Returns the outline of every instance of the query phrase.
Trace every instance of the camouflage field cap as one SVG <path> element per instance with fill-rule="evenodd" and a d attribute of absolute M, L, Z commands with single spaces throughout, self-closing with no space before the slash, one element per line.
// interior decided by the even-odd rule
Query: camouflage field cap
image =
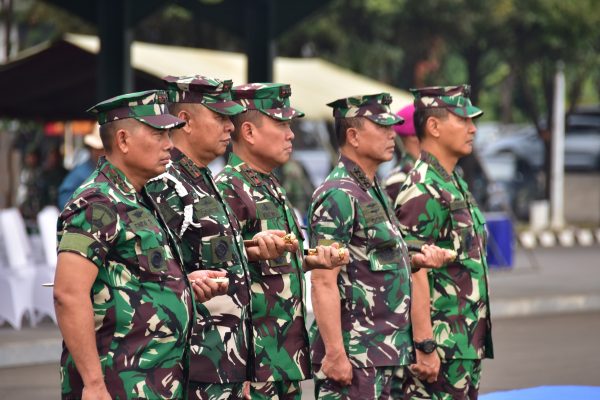
<path fill-rule="evenodd" d="M 232 89 L 233 99 L 249 110 L 257 110 L 266 115 L 277 120 L 284 121 L 288 121 L 294 118 L 303 117 L 304 113 L 291 107 L 289 98 L 291 95 L 291 88 L 289 84 L 271 83 L 251 83 L 237 86 Z"/>
<path fill-rule="evenodd" d="M 150 90 L 146 91 L 130 93 L 117 96 L 99 103 L 86 111 L 96 115 L 100 125 L 113 121 L 131 118 L 157 129 L 167 129 L 178 128 L 184 125 L 186 122 L 169 114 L 167 107 L 167 95 L 165 91 L 159 90 Z"/>
<path fill-rule="evenodd" d="M 387 126 L 404 123 L 404 119 L 391 112 L 390 107 L 392 100 L 392 96 L 388 93 L 383 93 L 368 95 L 360 95 L 339 99 L 326 105 L 333 108 L 333 116 L 336 118 L 341 118 L 364 117 L 379 125 Z"/>
<path fill-rule="evenodd" d="M 191 103 L 202 104 L 214 112 L 225 115 L 236 115 L 247 110 L 232 100 L 231 90 L 232 86 L 232 80 L 224 80 L 214 79 L 199 75 L 178 77 L 172 76 L 165 76 L 162 80 L 166 83 L 169 102 L 174 103 Z"/>
<path fill-rule="evenodd" d="M 445 108 L 452 113 L 462 118 L 476 118 L 483 115 L 483 111 L 477 107 L 473 106 L 470 100 L 470 85 L 464 84 L 456 86 L 440 86 L 410 89 L 415 98 L 414 103 L 416 110 L 432 108 Z"/>

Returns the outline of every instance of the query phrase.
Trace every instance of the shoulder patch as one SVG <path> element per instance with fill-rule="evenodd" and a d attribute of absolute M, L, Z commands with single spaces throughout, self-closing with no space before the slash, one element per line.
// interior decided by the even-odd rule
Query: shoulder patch
<path fill-rule="evenodd" d="M 104 204 L 100 203 L 92 203 L 91 206 L 91 219 L 90 223 L 94 231 L 100 231 L 104 228 L 113 225 L 117 220 L 117 216 L 116 211 Z"/>
<path fill-rule="evenodd" d="M 93 239 L 85 235 L 78 233 L 72 233 L 68 232 L 63 235 L 59 244 L 59 251 L 74 251 L 83 254 L 87 254 L 89 247 L 94 243 Z"/>

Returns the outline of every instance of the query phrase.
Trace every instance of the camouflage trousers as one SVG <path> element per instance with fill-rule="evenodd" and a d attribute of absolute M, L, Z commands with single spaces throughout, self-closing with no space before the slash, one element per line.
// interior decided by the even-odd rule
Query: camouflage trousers
<path fill-rule="evenodd" d="M 410 371 L 408 367 L 401 367 L 396 370 L 392 383 L 392 398 L 406 400 L 476 400 L 478 397 L 479 386 L 481 374 L 481 360 L 466 360 L 457 359 L 453 360 L 443 360 L 440 367 L 437 381 L 433 383 L 428 383 L 419 379 Z"/>
<path fill-rule="evenodd" d="M 227 383 L 205 383 L 190 381 L 188 388 L 188 400 L 240 400 L 244 399 L 243 394 L 243 382 Z"/>
<path fill-rule="evenodd" d="M 315 387 L 315 398 L 327 400 L 386 400 L 390 399 L 391 384 L 393 373 L 396 367 L 379 367 L 353 368 L 353 374 L 351 386 L 342 386 L 336 382 L 327 378 L 320 369 L 321 365 L 313 364 Z"/>
<path fill-rule="evenodd" d="M 250 382 L 250 392 L 252 400 L 301 400 L 302 396 L 302 393 L 299 381 L 270 381 L 266 382 Z"/>

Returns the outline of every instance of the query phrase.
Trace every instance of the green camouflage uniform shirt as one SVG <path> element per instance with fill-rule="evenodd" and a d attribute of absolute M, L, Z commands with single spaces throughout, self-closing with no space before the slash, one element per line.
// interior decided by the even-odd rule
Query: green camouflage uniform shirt
<path fill-rule="evenodd" d="M 276 260 L 250 262 L 252 323 L 254 334 L 254 381 L 294 381 L 307 379 L 311 376 L 309 354 L 308 335 L 305 328 L 304 279 L 302 268 L 302 247 L 299 239 L 300 249 L 294 254 L 287 252 Z M 283 230 L 289 233 L 294 233 L 297 238 L 303 238 L 292 207 L 286 197 L 284 190 L 272 174 L 263 174 L 252 169 L 239 158 L 236 154 L 232 153 L 228 164 L 216 179 L 219 190 L 238 218 L 244 239 L 252 239 L 256 233 L 269 229 Z"/>
<path fill-rule="evenodd" d="M 196 304 L 197 317 L 193 329 L 191 352 L 190 380 L 195 382 L 214 383 L 242 382 L 248 379 L 247 360 L 251 357 L 248 351 L 249 335 L 249 275 L 245 250 L 237 220 L 218 192 L 209 169 L 198 166 L 178 149 L 171 150 L 172 164 L 166 173 L 152 180 L 146 186 L 155 206 L 170 228 L 178 237 L 186 272 L 209 269 L 226 271 L 230 280 L 228 294 L 216 297 L 207 302 Z M 185 218 L 187 205 L 189 216 Z"/>
<path fill-rule="evenodd" d="M 315 192 L 309 214 L 310 245 L 337 243 L 349 249 L 350 263 L 342 267 L 337 279 L 341 304 L 341 328 L 344 345 L 351 364 L 358 368 L 408 365 L 413 359 L 413 348 L 410 319 L 410 301 L 411 279 L 407 248 L 397 227 L 398 223 L 386 196 L 377 182 L 371 183 L 359 166 L 343 155 L 337 165 L 324 182 Z M 316 323 L 311 327 L 312 360 L 313 364 L 320 364 L 325 354 L 325 348 Z"/>
<path fill-rule="evenodd" d="M 186 351 L 189 345 L 191 321 L 193 320 L 193 298 L 189 283 L 173 250 L 171 239 L 147 206 L 146 196 L 137 192 L 121 171 L 102 157 L 97 168 L 66 205 L 58 220 L 58 252 L 72 252 L 88 259 L 98 267 L 98 274 L 93 284 L 91 292 L 96 334 L 96 344 L 107 388 L 114 399 L 160 398 L 180 399 L 184 396 L 187 373 Z M 81 398 L 83 383 L 69 350 L 63 345 L 61 368 L 62 396 L 68 399 Z"/>
<path fill-rule="evenodd" d="M 457 260 L 442 268 L 428 271 L 431 300 L 431 316 L 434 338 L 438 345 L 438 352 L 443 359 L 478 359 L 493 356 L 488 290 L 488 270 L 486 258 L 486 243 L 485 220 L 469 191 L 466 182 L 455 172 L 450 176 L 433 155 L 423 151 L 420 159 L 416 164 L 398 197 L 395 206 L 401 229 L 407 242 L 419 245 L 426 243 L 457 251 Z"/>
<path fill-rule="evenodd" d="M 405 182 L 416 161 L 410 154 L 404 152 L 397 166 L 390 171 L 383 183 L 383 188 L 392 200 L 393 205 L 402 186 Z"/>

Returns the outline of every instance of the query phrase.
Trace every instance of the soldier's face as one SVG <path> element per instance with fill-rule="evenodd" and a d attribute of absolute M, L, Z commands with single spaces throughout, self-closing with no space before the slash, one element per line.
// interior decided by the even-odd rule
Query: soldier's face
<path fill-rule="evenodd" d="M 476 128 L 471 118 L 462 118 L 448 112 L 448 117 L 444 119 L 439 119 L 440 137 L 440 141 L 443 146 L 451 155 L 459 158 L 470 154 L 473 150 L 473 144 Z"/>
<path fill-rule="evenodd" d="M 166 166 L 170 160 L 170 151 L 173 146 L 170 137 L 170 130 L 160 130 L 138 122 L 136 126 L 131 129 L 130 142 L 127 156 L 128 162 L 137 172 L 142 177 L 149 179 L 165 172 Z"/>
<path fill-rule="evenodd" d="M 265 115 L 261 115 L 261 122 L 259 126 L 255 126 L 256 133 L 255 138 L 255 143 L 252 150 L 256 155 L 270 170 L 284 164 L 290 159 L 293 147 L 292 141 L 295 137 L 290 125 L 290 121 L 284 121 L 276 120 Z"/>
<path fill-rule="evenodd" d="M 365 118 L 362 127 L 358 129 L 357 139 L 358 143 L 358 147 L 357 152 L 363 157 L 373 161 L 376 163 L 381 163 L 393 159 L 395 143 L 394 141 L 395 133 L 392 127 L 379 125 Z"/>
<path fill-rule="evenodd" d="M 231 133 L 235 127 L 228 116 L 217 113 L 200 104 L 194 104 L 193 111 L 190 116 L 188 123 L 191 130 L 189 137 L 194 160 L 199 161 L 205 166 L 219 156 L 224 154 L 228 145 L 231 140 Z"/>

